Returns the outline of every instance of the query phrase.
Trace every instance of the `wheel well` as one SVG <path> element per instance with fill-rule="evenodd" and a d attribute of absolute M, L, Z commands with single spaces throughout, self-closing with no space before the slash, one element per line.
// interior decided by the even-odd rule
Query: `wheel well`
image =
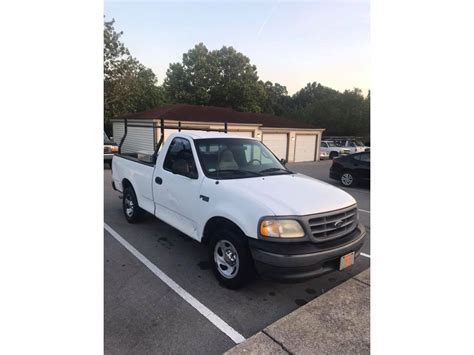
<path fill-rule="evenodd" d="M 124 192 L 126 188 L 131 187 L 133 190 L 133 186 L 131 182 L 127 179 L 123 179 L 122 182 L 122 189 Z"/>
<path fill-rule="evenodd" d="M 201 242 L 201 243 L 206 244 L 209 242 L 212 235 L 214 231 L 218 228 L 222 228 L 224 227 L 232 229 L 244 235 L 243 231 L 236 224 L 230 220 L 224 217 L 213 217 L 207 221 L 205 227 L 204 226 L 203 236 Z"/>

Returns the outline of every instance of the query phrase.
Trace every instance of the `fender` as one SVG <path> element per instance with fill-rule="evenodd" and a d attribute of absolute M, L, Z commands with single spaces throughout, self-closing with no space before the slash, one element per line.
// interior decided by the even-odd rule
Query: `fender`
<path fill-rule="evenodd" d="M 251 205 L 249 200 L 249 207 L 252 206 L 253 208 L 242 208 L 242 205 L 238 205 L 230 202 L 233 198 L 228 200 L 224 200 L 218 201 L 210 213 L 203 218 L 204 222 L 198 226 L 198 233 L 201 242 L 203 235 L 205 226 L 210 219 L 216 217 L 222 217 L 228 219 L 239 227 L 246 236 L 254 239 L 258 239 L 257 231 L 260 218 L 265 215 L 274 215 L 273 211 L 259 203 L 255 203 L 253 200 Z M 254 207 L 260 207 L 257 209 Z"/>

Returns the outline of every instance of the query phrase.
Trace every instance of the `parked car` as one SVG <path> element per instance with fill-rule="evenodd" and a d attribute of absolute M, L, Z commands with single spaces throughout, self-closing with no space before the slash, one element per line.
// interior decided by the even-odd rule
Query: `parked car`
<path fill-rule="evenodd" d="M 353 140 L 347 140 L 345 146 L 346 147 L 350 148 L 351 153 L 356 153 L 368 151 L 370 150 L 370 148 L 365 146 L 361 141 L 355 139 Z"/>
<path fill-rule="evenodd" d="M 365 146 L 360 140 L 356 139 L 336 139 L 338 140 L 334 140 L 334 143 L 342 148 L 349 149 L 349 154 L 362 152 L 371 150 L 370 149 L 370 147 Z"/>
<path fill-rule="evenodd" d="M 353 197 L 340 189 L 312 178 L 288 170 L 259 140 L 223 133 L 196 131 L 182 131 L 173 134 L 166 140 L 153 163 L 140 160 L 137 154 L 118 154 L 113 157 L 113 188 L 123 194 L 123 213 L 129 223 L 137 223 L 146 211 L 192 238 L 208 246 L 209 260 L 218 282 L 229 288 L 239 288 L 257 273 L 266 278 L 289 280 L 298 280 L 311 278 L 333 270 L 341 270 L 351 265 L 359 255 L 366 236 L 365 228 L 358 220 L 357 204 Z"/>
<path fill-rule="evenodd" d="M 332 159 L 340 155 L 350 154 L 350 150 L 349 148 L 341 147 L 337 146 L 333 141 L 325 140 L 321 142 L 320 152 L 322 153 L 326 153 L 329 159 Z"/>
<path fill-rule="evenodd" d="M 112 158 L 115 153 L 118 153 L 118 145 L 109 138 L 105 132 L 104 133 L 104 163 L 112 164 Z"/>
<path fill-rule="evenodd" d="M 346 187 L 351 187 L 361 183 L 370 183 L 370 152 L 363 152 L 335 158 L 330 169 L 330 178 L 338 180 Z"/>

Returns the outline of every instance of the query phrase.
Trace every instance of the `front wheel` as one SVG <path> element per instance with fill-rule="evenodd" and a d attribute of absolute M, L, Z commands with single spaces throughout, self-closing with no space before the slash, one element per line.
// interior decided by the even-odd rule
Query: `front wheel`
<path fill-rule="evenodd" d="M 356 184 L 356 180 L 354 175 L 350 172 L 349 171 L 345 171 L 341 176 L 340 180 L 343 185 L 347 187 L 351 187 L 355 185 Z"/>
<path fill-rule="evenodd" d="M 209 246 L 209 258 L 214 273 L 219 282 L 226 287 L 230 289 L 236 289 L 241 287 L 248 282 L 252 274 L 253 264 L 249 249 L 245 239 L 246 238 L 242 233 L 238 233 L 232 230 L 222 229 L 215 232 Z"/>
<path fill-rule="evenodd" d="M 330 160 L 331 158 L 331 160 L 338 156 L 339 154 L 338 152 L 332 151 L 331 153 L 330 151 L 329 158 Z"/>

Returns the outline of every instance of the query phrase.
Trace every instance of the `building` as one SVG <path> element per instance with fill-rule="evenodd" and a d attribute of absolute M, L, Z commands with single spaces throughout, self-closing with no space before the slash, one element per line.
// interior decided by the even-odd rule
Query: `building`
<path fill-rule="evenodd" d="M 270 114 L 239 112 L 229 108 L 182 104 L 174 104 L 143 112 L 129 114 L 112 119 L 114 140 L 118 145 L 124 133 L 124 118 L 130 123 L 153 124 L 159 125 L 160 119 L 164 120 L 165 125 L 177 125 L 179 120 L 183 126 L 190 126 L 198 129 L 215 128 L 223 128 L 223 123 L 228 122 L 228 132 L 242 136 L 254 137 L 260 140 L 279 158 L 283 158 L 290 162 L 319 161 L 319 149 L 323 130 L 306 123 L 275 116 Z M 147 128 L 130 127 L 122 147 L 122 152 L 136 152 L 140 150 L 153 151 L 160 138 L 160 131 Z M 178 129 L 165 129 L 165 139 Z"/>

